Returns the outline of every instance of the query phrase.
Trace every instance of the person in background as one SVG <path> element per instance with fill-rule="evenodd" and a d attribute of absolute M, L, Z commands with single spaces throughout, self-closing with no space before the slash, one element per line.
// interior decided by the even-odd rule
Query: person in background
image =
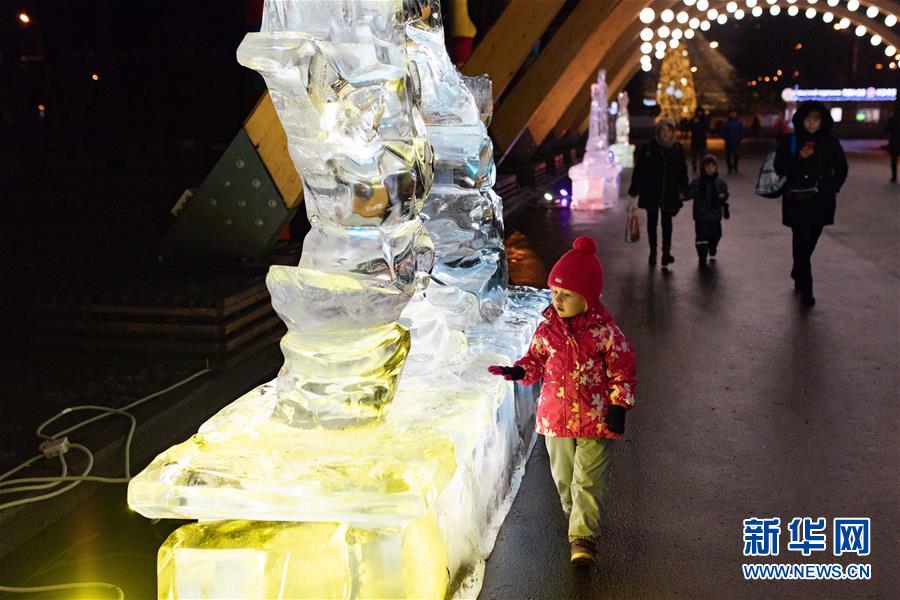
<path fill-rule="evenodd" d="M 666 267 L 675 260 L 671 253 L 672 233 L 673 229 L 672 220 L 683 205 L 682 198 L 688 184 L 687 167 L 683 147 L 675 140 L 676 130 L 674 121 L 665 117 L 657 123 L 654 137 L 640 146 L 635 150 L 634 167 L 628 194 L 632 197 L 638 197 L 638 207 L 647 211 L 647 228 L 650 253 L 648 261 L 651 266 L 656 265 L 657 255 L 657 230 L 660 214 L 662 215 L 662 266 Z"/>
<path fill-rule="evenodd" d="M 735 110 L 731 110 L 727 119 L 723 124 L 721 128 L 721 136 L 724 140 L 725 144 L 726 158 L 728 173 L 738 173 L 739 151 L 743 136 L 743 128 L 741 123 Z"/>
<path fill-rule="evenodd" d="M 611 441 L 623 437 L 626 413 L 635 403 L 636 361 L 634 348 L 615 323 L 600 298 L 603 287 L 603 268 L 597 256 L 595 240 L 585 236 L 575 240 L 573 247 L 560 258 L 549 273 L 547 284 L 551 291 L 552 304 L 543 311 L 544 318 L 534 333 L 528 352 L 511 367 L 496 365 L 488 367 L 489 373 L 528 385 L 543 379 L 536 415 L 535 431 L 544 437 L 550 460 L 551 474 L 558 490 L 562 510 L 567 520 L 571 562 L 582 567 L 594 564 L 601 509 L 606 493 L 605 475 L 611 458 Z"/>
<path fill-rule="evenodd" d="M 702 157 L 707 153 L 708 145 L 707 137 L 709 124 L 704 109 L 699 105 L 694 116 L 690 123 L 691 143 L 691 149 L 692 171 L 695 176 L 698 171 L 698 165 Z"/>
<path fill-rule="evenodd" d="M 890 155 L 891 175 L 890 183 L 897 183 L 897 177 L 898 155 L 900 155 L 900 98 L 895 100 L 893 113 L 886 123 L 885 131 L 888 137 L 888 151 Z"/>
<path fill-rule="evenodd" d="M 824 227 L 834 223 L 836 198 L 847 178 L 848 164 L 840 142 L 831 134 L 833 120 L 826 106 L 818 101 L 806 101 L 801 104 L 793 117 L 795 133 L 782 139 L 776 152 L 774 168 L 779 175 L 787 177 L 782 203 L 782 223 L 792 229 L 793 266 L 791 274 L 804 305 L 811 308 L 815 303 L 811 265 L 811 257 Z"/>
<path fill-rule="evenodd" d="M 722 236 L 721 220 L 730 218 L 728 202 L 729 193 L 726 182 L 718 177 L 717 166 L 717 159 L 711 154 L 703 158 L 701 167 L 703 172 L 691 182 L 685 200 L 693 200 L 693 215 L 695 223 L 695 242 L 700 268 L 707 267 L 707 257 L 715 257 L 717 253 L 717 248 Z"/>

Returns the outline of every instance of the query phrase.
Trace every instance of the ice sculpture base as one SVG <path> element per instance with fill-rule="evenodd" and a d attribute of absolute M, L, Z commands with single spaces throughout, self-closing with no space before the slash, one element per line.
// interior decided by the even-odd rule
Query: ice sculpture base
<path fill-rule="evenodd" d="M 610 146 L 610 150 L 615 154 L 616 162 L 621 165 L 623 169 L 633 168 L 634 164 L 634 158 L 635 146 L 632 144 L 617 143 Z"/>
<path fill-rule="evenodd" d="M 129 506 L 147 517 L 213 520 L 177 530 L 159 553 L 160 598 L 208 598 L 333 597 L 333 590 L 344 590 L 341 597 L 443 597 L 448 593 L 474 597 L 480 588 L 483 565 L 516 492 L 532 444 L 536 388 L 510 384 L 487 373 L 488 364 L 507 364 L 524 353 L 549 297 L 542 291 L 511 288 L 506 310 L 496 322 L 476 324 L 447 337 L 435 323 L 414 329 L 412 353 L 416 354 L 416 340 L 444 340 L 448 348 L 434 351 L 439 367 L 425 372 L 415 369 L 403 370 L 395 399 L 381 422 L 340 431 L 295 428 L 272 416 L 277 399 L 273 381 L 250 391 L 207 421 L 193 438 L 164 452 L 129 484 Z M 412 303 L 410 316 L 427 311 L 421 297 Z M 293 569 L 298 560 L 309 566 Z M 423 549 L 406 555 L 409 547 Z"/>
<path fill-rule="evenodd" d="M 440 535 L 434 515 L 430 514 L 399 527 L 380 529 L 359 529 L 336 523 L 310 523 L 243 521 L 221 521 L 190 524 L 177 529 L 164 543 L 158 554 L 158 597 L 172 600 L 203 598 L 266 599 L 285 598 L 440 598 L 445 594 L 449 583 L 446 546 Z"/>

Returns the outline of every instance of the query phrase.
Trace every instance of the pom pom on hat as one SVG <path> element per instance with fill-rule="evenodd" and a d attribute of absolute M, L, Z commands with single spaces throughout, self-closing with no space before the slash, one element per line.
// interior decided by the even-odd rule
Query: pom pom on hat
<path fill-rule="evenodd" d="M 576 239 L 573 244 L 573 250 L 575 250 L 595 256 L 597 248 L 596 243 L 591 237 L 585 236 L 581 236 Z"/>
<path fill-rule="evenodd" d="M 583 236 L 576 239 L 571 250 L 565 253 L 554 266 L 551 270 L 548 279 L 548 287 L 557 287 L 573 291 L 584 297 L 590 307 L 597 306 L 603 287 L 603 271 L 602 266 L 596 254 L 597 247 L 594 238 Z"/>

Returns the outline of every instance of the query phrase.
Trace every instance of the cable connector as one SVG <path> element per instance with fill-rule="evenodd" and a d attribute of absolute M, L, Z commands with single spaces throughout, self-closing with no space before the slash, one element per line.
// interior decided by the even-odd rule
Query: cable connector
<path fill-rule="evenodd" d="M 65 436 L 61 438 L 55 438 L 47 440 L 40 444 L 39 449 L 44 455 L 47 458 L 51 458 L 65 454 L 69 450 L 70 446 L 69 439 Z"/>

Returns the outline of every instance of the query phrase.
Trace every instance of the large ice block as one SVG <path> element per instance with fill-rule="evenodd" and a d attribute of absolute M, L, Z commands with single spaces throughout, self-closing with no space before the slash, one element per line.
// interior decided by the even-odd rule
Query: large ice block
<path fill-rule="evenodd" d="M 428 18 L 426 5 L 416 0 L 266 0 L 261 33 L 248 33 L 238 50 L 238 61 L 262 74 L 287 136 L 289 152 L 304 182 L 304 201 L 311 226 L 298 267 L 274 267 L 267 279 L 276 311 L 290 329 L 282 345 L 286 358 L 277 389 L 281 401 L 274 415 L 290 425 L 303 428 L 363 425 L 379 418 L 383 409 L 391 402 L 409 346 L 409 336 L 398 322 L 401 311 L 417 289 L 420 276 L 431 268 L 434 249 L 418 216 L 431 184 L 433 158 L 419 107 L 422 92 L 411 69 L 407 29 Z"/>
<path fill-rule="evenodd" d="M 160 548 L 158 560 L 158 598 L 170 600 L 191 600 L 199 598 L 228 598 L 238 600 L 377 598 L 444 598 L 448 585 L 447 550 L 433 515 L 429 514 L 395 527 L 375 529 L 359 529 L 344 524 L 249 521 L 220 521 L 190 524 L 175 530 Z"/>

